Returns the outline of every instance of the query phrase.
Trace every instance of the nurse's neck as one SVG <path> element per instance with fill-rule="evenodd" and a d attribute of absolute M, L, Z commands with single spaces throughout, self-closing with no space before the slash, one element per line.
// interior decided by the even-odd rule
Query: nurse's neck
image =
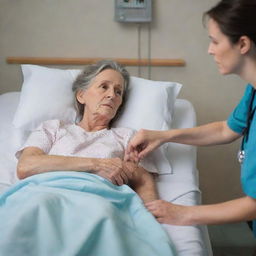
<path fill-rule="evenodd" d="M 256 89 L 256 58 L 251 58 L 246 60 L 243 66 L 243 68 L 240 73 L 241 74 L 238 74 L 242 79 L 249 83 Z"/>

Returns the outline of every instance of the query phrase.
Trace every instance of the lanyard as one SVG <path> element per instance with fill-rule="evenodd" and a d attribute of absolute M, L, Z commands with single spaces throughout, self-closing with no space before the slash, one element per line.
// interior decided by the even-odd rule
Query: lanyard
<path fill-rule="evenodd" d="M 254 115 L 255 109 L 256 108 L 255 106 L 253 110 L 252 107 L 255 96 L 255 94 L 256 90 L 254 88 L 250 99 L 250 100 L 248 108 L 247 118 L 246 122 L 246 126 L 243 131 L 242 134 L 243 134 L 243 138 L 241 148 L 243 151 L 244 147 L 244 141 L 248 142 L 248 136 L 251 123 L 252 120 Z"/>
<path fill-rule="evenodd" d="M 250 99 L 250 100 L 248 108 L 247 118 L 246 122 L 246 126 L 243 131 L 242 134 L 243 134 L 243 138 L 242 140 L 240 149 L 238 153 L 238 160 L 240 164 L 242 164 L 245 158 L 244 143 L 248 141 L 249 133 L 250 126 L 253 118 L 256 107 L 255 106 L 253 110 L 252 107 L 255 96 L 255 94 L 256 90 L 254 88 Z"/>

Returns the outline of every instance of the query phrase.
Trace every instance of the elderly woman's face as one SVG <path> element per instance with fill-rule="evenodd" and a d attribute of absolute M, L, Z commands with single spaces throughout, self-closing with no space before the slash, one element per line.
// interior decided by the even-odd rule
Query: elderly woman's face
<path fill-rule="evenodd" d="M 91 82 L 89 88 L 82 92 L 80 102 L 85 105 L 85 113 L 87 114 L 100 115 L 107 119 L 111 120 L 115 116 L 118 109 L 122 102 L 123 95 L 124 91 L 124 80 L 121 74 L 114 70 L 110 69 L 106 69 L 97 75 Z"/>

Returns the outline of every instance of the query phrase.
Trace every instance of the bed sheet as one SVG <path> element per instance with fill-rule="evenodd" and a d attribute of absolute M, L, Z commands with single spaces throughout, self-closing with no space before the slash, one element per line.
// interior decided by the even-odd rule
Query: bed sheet
<path fill-rule="evenodd" d="M 160 175 L 157 183 L 160 196 L 163 199 L 176 204 L 187 205 L 192 205 L 201 204 L 201 192 L 199 189 L 199 185 L 198 172 L 196 163 L 197 151 L 196 147 L 192 146 L 173 143 L 168 143 L 168 153 L 172 166 L 173 174 L 169 175 Z M 163 225 L 176 247 L 177 255 L 182 256 L 213 256 L 207 228 L 206 226 L 183 226 Z M 182 99 L 177 99 L 175 103 L 174 116 L 172 124 L 172 128 L 185 128 L 194 127 L 196 124 L 196 116 L 193 105 L 188 100 Z"/>
<path fill-rule="evenodd" d="M 196 167 L 196 148 L 192 146 L 178 144 L 172 143 L 168 143 L 168 153 L 171 161 L 173 173 L 166 175 L 160 175 L 157 181 L 158 190 L 161 198 L 168 201 L 179 204 L 192 205 L 201 204 L 201 196 L 198 184 L 198 171 Z M 17 161 L 13 155 L 23 142 L 28 134 L 19 129 L 15 129 L 12 124 L 13 116 L 18 104 L 20 92 L 13 92 L 0 95 L 0 184 L 0 193 L 17 181 L 16 172 L 15 173 Z M 186 226 L 184 227 L 168 225 L 163 225 L 175 245 L 178 256 L 211 256 L 212 254 L 207 228 L 204 226 Z M 174 118 L 172 124 L 172 128 L 178 128 L 193 127 L 196 123 L 196 118 L 193 106 L 189 101 L 182 99 L 177 99 L 175 105 Z"/>

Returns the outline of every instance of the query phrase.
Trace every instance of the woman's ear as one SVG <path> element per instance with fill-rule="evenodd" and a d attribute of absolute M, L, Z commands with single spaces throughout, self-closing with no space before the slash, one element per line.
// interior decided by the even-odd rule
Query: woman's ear
<path fill-rule="evenodd" d="M 76 97 L 79 103 L 84 104 L 85 104 L 85 96 L 84 98 L 85 94 L 85 91 L 80 89 L 81 90 L 78 90 L 77 94 L 76 92 Z"/>
<path fill-rule="evenodd" d="M 241 36 L 239 40 L 239 42 L 240 50 L 241 54 L 245 54 L 249 52 L 251 48 L 251 41 L 249 37 L 247 36 Z"/>

